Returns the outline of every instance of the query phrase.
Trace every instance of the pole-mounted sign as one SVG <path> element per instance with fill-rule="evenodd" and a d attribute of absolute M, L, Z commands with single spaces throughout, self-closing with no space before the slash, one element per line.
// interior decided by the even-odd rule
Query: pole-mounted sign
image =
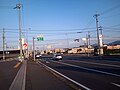
<path fill-rule="evenodd" d="M 41 35 L 41 34 L 37 36 L 37 41 L 43 41 L 44 40 L 43 35 Z"/>
<path fill-rule="evenodd" d="M 23 49 L 27 49 L 28 48 L 28 44 L 26 43 L 23 44 Z"/>

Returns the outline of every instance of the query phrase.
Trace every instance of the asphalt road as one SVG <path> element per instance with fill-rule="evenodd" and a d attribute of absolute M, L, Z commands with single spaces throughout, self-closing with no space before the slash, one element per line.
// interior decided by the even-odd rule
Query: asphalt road
<path fill-rule="evenodd" d="M 28 60 L 26 64 L 23 64 L 27 66 L 26 69 L 23 69 L 22 71 L 21 67 L 24 68 L 22 64 L 19 65 L 17 58 L 11 59 L 7 59 L 7 61 L 0 61 L 0 90 L 7 90 L 11 87 L 12 81 L 13 83 L 16 77 L 16 76 L 21 78 L 22 79 L 24 75 L 25 77 L 25 90 L 72 90 L 68 83 L 63 80 L 62 80 L 56 76 L 44 67 L 43 64 L 46 65 L 56 71 L 74 81 L 78 84 L 80 85 L 79 89 L 90 90 L 120 90 L 120 62 L 118 57 L 85 57 L 77 55 L 69 55 L 71 56 L 65 55 L 67 56 L 63 56 L 63 60 L 61 61 L 53 61 L 51 58 L 51 56 L 44 56 L 41 61 L 40 59 L 35 62 L 31 60 L 33 59 Z M 22 74 L 18 76 L 18 72 Z M 27 73 L 22 73 L 25 71 Z M 23 74 L 24 74 L 22 77 L 20 76 Z M 21 68 L 21 73 L 20 71 Z"/>
<path fill-rule="evenodd" d="M 41 62 L 57 71 L 72 79 L 88 88 L 94 90 L 120 90 L 120 62 L 118 58 L 114 57 L 113 58 L 111 57 L 106 57 L 101 59 L 100 57 L 100 60 L 97 56 L 97 59 L 93 57 L 87 58 L 89 57 L 81 57 L 75 56 L 77 57 L 73 56 L 66 56 L 68 57 L 64 57 L 62 61 L 53 61 L 48 59 L 44 61 L 45 60 L 41 61 Z"/>
<path fill-rule="evenodd" d="M 31 59 L 27 61 L 25 60 L 27 63 L 23 62 L 25 63 L 21 63 L 16 59 L 18 58 L 13 59 L 9 60 L 9 59 L 5 61 L 0 61 L 0 90 L 73 90 L 73 88 L 72 88 L 64 81 L 60 79 L 44 68 L 43 67 L 42 65 L 36 62 Z M 25 85 L 24 82 L 24 76 L 25 78 Z M 25 72 L 27 73 L 24 73 Z"/>
<path fill-rule="evenodd" d="M 26 83 L 26 90 L 72 90 L 72 88 L 71 88 L 64 82 L 55 76 L 44 68 L 43 67 L 42 65 L 37 63 L 38 62 L 34 62 L 30 60 L 29 60 L 27 64 L 28 64 L 27 67 Z"/>
<path fill-rule="evenodd" d="M 11 60 L 13 61 L 0 61 L 0 90 L 8 90 L 16 75 L 20 67 L 18 67 L 14 68 L 14 66 L 19 62 L 15 60 Z"/>

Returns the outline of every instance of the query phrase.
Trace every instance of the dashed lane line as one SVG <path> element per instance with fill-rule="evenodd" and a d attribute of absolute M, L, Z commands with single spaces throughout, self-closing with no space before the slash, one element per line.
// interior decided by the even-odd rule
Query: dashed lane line
<path fill-rule="evenodd" d="M 11 58 L 4 60 L 0 60 L 1 63 L 4 62 L 16 60 L 18 58 Z"/>
<path fill-rule="evenodd" d="M 92 71 L 105 74 L 115 76 L 120 77 L 120 75 L 111 73 L 98 70 L 88 68 L 79 66 L 66 63 L 61 62 L 51 61 L 53 62 L 65 65 L 74 67 L 84 69 L 90 71 Z"/>
<path fill-rule="evenodd" d="M 74 62 L 78 62 L 90 64 L 102 65 L 106 66 L 119 67 L 120 69 L 120 66 L 116 65 L 106 64 L 97 63 L 89 62 L 82 61 L 78 61 L 68 60 Z"/>
<path fill-rule="evenodd" d="M 120 85 L 115 83 L 111 83 L 114 85 L 120 88 Z"/>

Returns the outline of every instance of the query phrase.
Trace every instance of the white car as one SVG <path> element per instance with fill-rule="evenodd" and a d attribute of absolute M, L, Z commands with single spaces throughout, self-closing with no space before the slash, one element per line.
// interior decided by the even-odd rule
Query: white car
<path fill-rule="evenodd" d="M 41 54 L 37 54 L 36 57 L 36 59 L 39 59 L 43 56 Z"/>
<path fill-rule="evenodd" d="M 53 58 L 51 59 L 56 60 L 62 60 L 62 56 L 59 54 L 54 54 Z"/>

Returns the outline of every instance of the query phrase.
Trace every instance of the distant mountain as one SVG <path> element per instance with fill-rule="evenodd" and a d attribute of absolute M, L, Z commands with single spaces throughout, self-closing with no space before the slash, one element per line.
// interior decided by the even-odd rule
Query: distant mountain
<path fill-rule="evenodd" d="M 114 45 L 120 45 L 120 40 L 119 40 L 106 44 L 111 46 Z M 94 47 L 97 47 L 99 45 L 96 43 L 91 45 Z"/>
<path fill-rule="evenodd" d="M 97 47 L 99 45 L 95 43 L 95 44 L 90 45 L 93 47 Z"/>
<path fill-rule="evenodd" d="M 111 43 L 107 44 L 110 45 L 120 45 L 120 40 L 116 40 L 118 41 L 115 41 Z"/>

